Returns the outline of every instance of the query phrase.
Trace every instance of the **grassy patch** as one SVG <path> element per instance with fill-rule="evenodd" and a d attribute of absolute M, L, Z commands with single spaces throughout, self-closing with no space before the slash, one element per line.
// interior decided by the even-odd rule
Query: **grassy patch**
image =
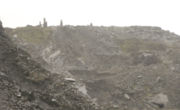
<path fill-rule="evenodd" d="M 22 28 L 17 28 L 13 30 L 10 34 L 13 36 L 13 35 L 17 35 L 17 37 L 29 43 L 34 44 L 45 44 L 49 41 L 47 39 L 52 36 L 53 30 L 51 28 L 47 27 L 48 28 L 36 27 L 24 27 Z"/>

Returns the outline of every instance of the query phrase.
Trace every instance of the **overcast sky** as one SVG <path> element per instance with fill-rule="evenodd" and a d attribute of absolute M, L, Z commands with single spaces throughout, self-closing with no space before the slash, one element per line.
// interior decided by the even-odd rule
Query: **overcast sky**
<path fill-rule="evenodd" d="M 45 17 L 47 20 L 49 25 L 56 25 L 60 24 L 60 19 L 63 19 L 64 24 L 77 25 L 87 25 L 91 22 L 95 25 L 100 25 L 108 26 L 112 25 L 119 26 L 141 25 L 150 26 L 159 26 L 166 30 L 169 30 L 176 33 L 180 35 L 180 0 L 0 0 L 0 18 L 3 22 L 4 26 L 11 27 L 26 26 L 27 24 L 36 25 Z"/>

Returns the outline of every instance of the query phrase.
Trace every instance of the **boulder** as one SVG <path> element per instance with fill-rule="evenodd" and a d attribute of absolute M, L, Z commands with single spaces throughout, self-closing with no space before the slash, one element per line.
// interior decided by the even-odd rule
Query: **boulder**
<path fill-rule="evenodd" d="M 167 105 L 168 101 L 169 103 L 168 96 L 162 93 L 158 93 L 160 94 L 157 94 L 153 97 L 152 98 L 150 102 L 155 105 L 159 107 L 159 108 L 163 108 Z"/>

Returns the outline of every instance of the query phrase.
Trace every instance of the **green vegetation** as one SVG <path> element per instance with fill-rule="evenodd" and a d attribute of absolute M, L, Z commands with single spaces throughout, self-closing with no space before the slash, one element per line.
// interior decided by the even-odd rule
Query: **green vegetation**
<path fill-rule="evenodd" d="M 166 50 L 167 46 L 165 44 L 155 41 L 148 40 L 148 41 L 140 39 L 132 38 L 128 39 L 125 39 L 117 41 L 119 46 L 120 46 L 120 49 L 125 52 L 131 53 L 140 51 L 147 50 L 154 51 L 152 50 L 157 51 L 162 51 Z"/>
<path fill-rule="evenodd" d="M 18 28 L 15 29 L 10 33 L 12 37 L 13 36 L 15 35 L 19 38 L 22 39 L 26 42 L 33 44 L 44 44 L 48 43 L 48 42 L 47 38 L 48 39 L 52 36 L 52 32 L 53 32 L 52 28 L 48 27 L 46 28 L 38 27 L 26 26 L 28 27 Z"/>

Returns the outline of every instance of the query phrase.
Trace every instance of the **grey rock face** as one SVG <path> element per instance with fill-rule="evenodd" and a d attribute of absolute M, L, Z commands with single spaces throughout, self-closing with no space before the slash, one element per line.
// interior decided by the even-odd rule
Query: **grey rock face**
<path fill-rule="evenodd" d="M 68 77 L 73 78 L 78 82 L 80 80 L 86 85 L 81 88 L 80 86 L 80 91 L 87 92 L 89 96 L 95 99 L 99 104 L 108 108 L 112 105 L 118 105 L 120 109 L 133 110 L 134 107 L 138 110 L 153 110 L 155 105 L 157 109 L 167 106 L 171 110 L 175 109 L 179 110 L 180 106 L 180 91 L 179 87 L 180 81 L 179 67 L 180 61 L 180 54 L 179 50 L 180 46 L 180 37 L 175 34 L 157 27 L 140 27 L 136 26 L 130 27 L 108 27 L 86 26 L 65 26 L 61 27 L 56 27 L 39 28 L 37 27 L 34 28 L 30 27 L 15 29 L 10 33 L 12 36 L 16 34 L 18 36 L 15 40 L 23 40 L 19 42 L 18 41 L 19 47 L 24 47 L 30 53 L 37 58 L 41 58 L 51 66 L 50 70 L 54 72 L 59 71 L 68 71 L 75 77 Z M 166 92 L 166 97 L 159 95 L 152 97 L 150 105 L 146 103 L 150 97 L 157 93 L 161 93 L 162 91 Z M 75 83 L 66 80 L 67 83 Z M 171 103 L 166 101 L 171 99 Z M 28 45 L 19 45 L 23 43 Z M 83 88 L 86 87 L 87 91 Z M 155 97 L 161 97 L 156 99 Z M 156 100 L 162 98 L 162 100 Z"/>
<path fill-rule="evenodd" d="M 77 89 L 72 83 L 69 83 L 69 81 L 75 81 L 72 79 L 65 79 L 62 74 L 52 73 L 43 67 L 38 63 L 31 58 L 30 55 L 21 49 L 17 49 L 17 47 L 12 41 L 8 39 L 8 36 L 1 37 L 2 34 L 0 32 L 0 89 L 0 110 L 95 110 L 99 109 L 98 106 L 95 106 L 91 99 L 80 92 Z"/>

